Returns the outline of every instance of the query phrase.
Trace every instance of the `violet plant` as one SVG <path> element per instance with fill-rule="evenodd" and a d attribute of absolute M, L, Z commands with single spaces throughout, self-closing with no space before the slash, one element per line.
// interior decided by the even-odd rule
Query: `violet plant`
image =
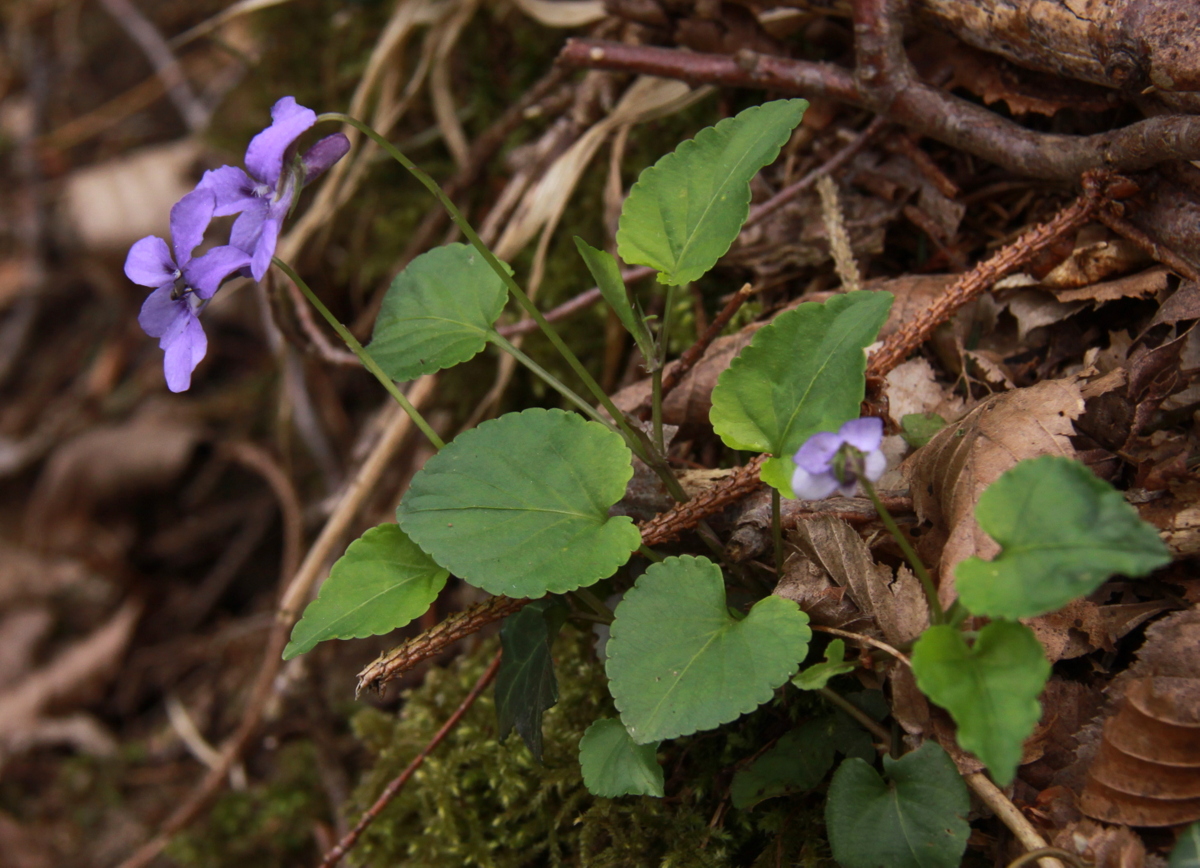
<path fill-rule="evenodd" d="M 162 239 L 144 238 L 131 249 L 125 272 L 152 292 L 140 322 L 165 350 L 169 388 L 185 390 L 206 346 L 197 315 L 225 279 L 238 272 L 261 280 L 272 262 L 291 279 L 439 450 L 414 477 L 397 510 L 397 522 L 371 529 L 350 545 L 295 627 L 283 656 L 293 658 L 323 641 L 387 633 L 421 617 L 452 575 L 486 591 L 535 601 L 505 622 L 497 704 L 503 733 L 513 727 L 537 756 L 543 714 L 557 699 L 550 648 L 565 619 L 609 622 L 606 670 L 619 718 L 596 721 L 579 744 L 583 778 L 597 796 L 664 795 L 663 773 L 655 758 L 660 742 L 717 727 L 752 711 L 784 689 L 819 690 L 838 707 L 853 709 L 827 682 L 853 669 L 839 643 L 799 674 L 812 637 L 808 616 L 791 600 L 766 593 L 744 612 L 729 610 L 724 567 L 707 557 L 661 556 L 645 548 L 632 520 L 610 512 L 625 494 L 635 455 L 653 469 L 679 502 L 688 499 L 667 461 L 661 422 L 661 373 L 671 324 L 650 322 L 626 291 L 614 256 L 577 238 L 578 248 L 604 296 L 642 351 L 655 382 L 650 432 L 625 417 L 434 181 L 378 133 L 345 114 L 318 115 L 285 96 L 272 109 L 272 124 L 249 143 L 244 170 L 228 166 L 210 172 L 172 211 L 174 258 Z M 985 492 L 977 508 L 978 523 L 1003 546 L 994 561 L 968 560 L 956 569 L 960 601 L 943 612 L 936 584 L 873 488 L 884 469 L 882 420 L 858 417 L 865 390 L 866 348 L 875 341 L 893 301 L 887 292 L 854 291 L 785 311 L 761 329 L 721 375 L 712 394 L 711 424 L 729 449 L 770 454 L 760 476 L 772 489 L 777 571 L 782 569 L 781 498 L 849 496 L 861 485 L 923 583 L 931 623 L 910 648 L 918 688 L 956 719 L 960 746 L 975 753 L 1002 785 L 1012 779 L 1050 668 L 1035 637 L 1019 619 L 1054 610 L 1095 589 L 1113 572 L 1139 576 L 1167 561 L 1165 546 L 1114 490 L 1077 463 L 1051 457 L 1020 463 Z M 324 120 L 351 124 L 373 139 L 442 202 L 469 243 L 445 245 L 415 258 L 387 291 L 370 346 L 363 348 L 274 249 L 298 190 L 347 152 L 346 137 L 334 133 L 296 157 L 297 137 Z M 951 759 L 933 740 L 899 757 L 890 737 L 876 744 L 861 730 L 834 738 L 829 727 L 803 725 L 735 776 L 734 805 L 747 810 L 769 794 L 813 787 L 827 776 L 838 752 L 846 755 L 829 784 L 827 821 L 835 859 L 848 866 L 957 866 L 966 844 L 967 793 Z M 642 173 L 623 206 L 616 243 L 623 261 L 655 268 L 668 296 L 707 273 L 728 249 L 748 215 L 752 176 L 775 159 L 804 114 L 804 100 L 781 100 L 757 106 L 708 128 Z M 395 384 L 473 359 L 490 344 L 513 355 L 579 411 L 531 409 L 490 420 L 444 444 Z M 510 299 L 536 322 L 588 390 L 580 396 L 503 338 L 494 327 Z M 651 560 L 611 613 L 588 588 L 611 578 L 638 553 Z M 228 243 L 192 260 L 213 215 L 238 215 Z M 969 616 L 992 621 L 964 632 Z M 876 736 L 881 728 L 859 710 L 859 717 Z"/>

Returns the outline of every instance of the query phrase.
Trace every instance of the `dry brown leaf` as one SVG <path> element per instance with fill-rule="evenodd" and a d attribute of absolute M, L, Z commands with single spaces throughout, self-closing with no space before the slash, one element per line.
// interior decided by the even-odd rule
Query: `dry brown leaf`
<path fill-rule="evenodd" d="M 978 527 L 973 510 L 982 492 L 1002 474 L 1021 460 L 1047 454 L 1074 457 L 1069 437 L 1074 433 L 1072 422 L 1085 408 L 1077 378 L 1045 382 L 990 397 L 962 419 L 939 432 L 930 443 L 913 453 L 902 468 L 909 482 L 918 518 L 932 523 L 946 541 L 937 564 L 942 577 L 940 595 L 945 606 L 955 598 L 951 577 L 955 564 L 972 555 L 990 559 L 1000 547 Z"/>
<path fill-rule="evenodd" d="M 6 688 L 32 667 L 38 645 L 53 626 L 54 618 L 49 608 L 45 606 L 31 606 L 19 608 L 4 615 L 0 620 L 0 689 Z"/>
<path fill-rule="evenodd" d="M 64 650 L 48 664 L 30 673 L 14 687 L 0 694 L 0 761 L 6 755 L 34 744 L 65 741 L 85 750 L 103 752 L 113 746 L 112 740 L 98 723 L 82 714 L 53 719 L 45 716 L 50 709 L 60 710 L 64 703 L 92 695 L 114 674 L 132 636 L 141 610 L 140 603 L 127 602 L 101 627 Z"/>
<path fill-rule="evenodd" d="M 1054 837 L 1053 845 L 1079 855 L 1095 868 L 1144 868 L 1146 861 L 1146 851 L 1140 837 L 1131 829 L 1125 826 L 1103 826 L 1085 818 L 1069 825 Z"/>
<path fill-rule="evenodd" d="M 36 831 L 32 828 L 24 826 L 7 813 L 0 812 L 0 864 L 10 868 L 52 868 L 57 862 L 56 855 L 44 831 Z"/>
<path fill-rule="evenodd" d="M 1112 823 L 1141 826 L 1168 826 L 1200 820 L 1200 611 L 1189 609 L 1161 620 L 1148 629 L 1136 663 L 1113 682 L 1109 689 L 1116 706 L 1105 722 L 1079 803 L 1082 811 L 1090 817 Z"/>
<path fill-rule="evenodd" d="M 1087 307 L 1083 301 L 1064 301 L 1061 297 L 1057 297 L 1032 289 L 1022 289 L 1004 297 L 1002 303 L 1018 322 L 1018 340 L 1024 341 L 1032 330 L 1056 323 L 1071 316 Z"/>
<path fill-rule="evenodd" d="M 1125 298 L 1139 298 L 1157 294 L 1166 290 L 1169 283 L 1169 271 L 1162 267 L 1155 267 L 1124 277 L 1102 282 L 1076 289 L 1058 289 L 1053 294 L 1058 301 L 1065 303 L 1084 301 L 1091 301 L 1101 304 Z M 1181 299 L 1176 305 L 1183 306 L 1185 299 Z M 1200 316 L 1200 312 L 1196 312 L 1193 317 Z"/>
<path fill-rule="evenodd" d="M 1052 290 L 1089 287 L 1116 275 L 1126 273 L 1147 260 L 1146 254 L 1134 243 L 1113 234 L 1104 226 L 1094 224 L 1083 229 L 1078 233 L 1073 251 L 1065 260 L 1041 278 L 1041 285 Z"/>
<path fill-rule="evenodd" d="M 28 540 L 40 547 L 72 547 L 82 541 L 93 510 L 101 503 L 136 492 L 164 487 L 174 481 L 185 467 L 200 436 L 197 426 L 175 416 L 167 407 L 153 408 L 120 425 L 95 427 L 64 443 L 50 456 L 38 480 L 26 513 L 25 530 Z"/>
<path fill-rule="evenodd" d="M 146 234 L 168 237 L 168 216 L 171 206 L 194 188 L 194 180 L 188 172 L 200 155 L 201 144 L 193 138 L 144 148 L 77 171 L 67 178 L 64 190 L 65 215 L 86 247 L 122 249 Z"/>
<path fill-rule="evenodd" d="M 940 384 L 932 366 L 925 358 L 917 356 L 891 370 L 885 380 L 885 393 L 887 397 L 889 415 L 898 422 L 907 414 L 935 413 L 946 419 L 954 419 L 962 414 L 964 407 L 963 399 L 953 393 L 950 387 Z"/>
<path fill-rule="evenodd" d="M 1044 647 L 1050 662 L 1078 657 L 1099 650 L 1114 651 L 1116 641 L 1150 618 L 1170 608 L 1170 604 L 1159 601 L 1108 605 L 1099 605 L 1086 599 L 1076 599 L 1057 611 L 1025 621 Z"/>
<path fill-rule="evenodd" d="M 929 611 L 920 583 L 909 569 L 903 567 L 894 575 L 890 567 L 876 563 L 862 537 L 847 523 L 834 517 L 821 516 L 802 520 L 797 529 L 796 540 L 808 556 L 826 570 L 837 585 L 848 589 L 852 600 L 863 613 L 873 618 L 885 640 L 894 646 L 912 642 L 929 624 Z"/>
<path fill-rule="evenodd" d="M 845 587 L 838 586 L 825 569 L 804 555 L 793 553 L 785 563 L 783 573 L 773 592 L 777 596 L 794 601 L 809 617 L 811 624 L 858 632 L 873 630 L 871 619 L 859 610 L 849 598 Z"/>

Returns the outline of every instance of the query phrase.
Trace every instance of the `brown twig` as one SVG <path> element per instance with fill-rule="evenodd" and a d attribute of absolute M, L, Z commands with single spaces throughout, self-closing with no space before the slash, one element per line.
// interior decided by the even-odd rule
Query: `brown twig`
<path fill-rule="evenodd" d="M 851 142 L 837 152 L 827 161 L 811 171 L 798 181 L 784 188 L 767 200 L 751 208 L 745 226 L 753 225 L 773 213 L 789 201 L 815 184 L 820 177 L 834 173 L 863 149 L 878 132 L 890 122 L 886 118 L 878 115 Z"/>
<path fill-rule="evenodd" d="M 1126 180 L 1117 176 L 1090 174 L 1085 181 L 1085 192 L 1046 223 L 1036 226 L 956 280 L 930 305 L 886 339 L 881 347 L 871 355 L 867 371 L 868 382 L 884 377 L 927 340 L 937 326 L 946 321 L 961 307 L 981 294 L 998 280 L 1028 262 L 1037 254 L 1092 220 L 1114 195 L 1125 192 Z"/>
<path fill-rule="evenodd" d="M 362 816 L 354 828 L 333 848 L 324 856 L 319 868 L 331 868 L 353 847 L 363 832 L 395 797 L 428 756 L 457 725 L 497 674 L 503 653 L 497 652 L 491 663 L 454 712 L 432 738 L 403 771 L 387 785 L 376 801 Z"/>
<path fill-rule="evenodd" d="M 852 641 L 864 643 L 887 653 L 911 669 L 911 662 L 909 658 L 897 649 L 885 642 L 866 635 L 814 624 L 809 626 L 811 630 L 822 632 Z"/>
<path fill-rule="evenodd" d="M 781 94 L 826 98 L 878 111 L 892 121 L 1025 176 L 1072 181 L 1088 170 L 1105 168 L 1116 171 L 1139 171 L 1164 161 L 1200 159 L 1200 116 L 1166 115 L 1141 120 L 1123 128 L 1095 135 L 1077 136 L 1035 132 L 958 97 L 915 80 L 886 102 L 862 93 L 850 71 L 832 64 L 809 62 L 744 52 L 735 57 L 599 40 L 569 39 L 559 56 L 559 62 L 569 66 L 644 73 L 699 83 L 768 89 Z"/>
<path fill-rule="evenodd" d="M 165 86 L 169 96 L 192 133 L 202 132 L 208 125 L 211 113 L 197 98 L 170 47 L 151 21 L 147 18 L 128 0 L 99 0 L 102 6 L 137 44 L 150 62 Z"/>
<path fill-rule="evenodd" d="M 668 394 L 677 387 L 686 375 L 700 359 L 711 344 L 741 307 L 756 292 L 750 283 L 746 283 L 740 290 L 733 294 L 725 306 L 713 320 L 703 334 L 681 355 L 677 361 L 664 370 L 661 388 L 661 396 L 664 400 Z M 651 398 L 647 396 L 630 414 L 645 419 L 650 409 Z"/>
<path fill-rule="evenodd" d="M 527 599 L 515 599 L 504 596 L 497 596 L 448 617 L 434 627 L 409 640 L 379 657 L 359 673 L 356 695 L 368 688 L 379 690 L 389 681 L 409 670 L 422 661 L 435 656 L 454 642 L 478 631 L 484 627 L 518 611 L 531 601 Z"/>
<path fill-rule="evenodd" d="M 1101 208 L 1097 214 L 1097 219 L 1115 233 L 1124 237 L 1136 245 L 1152 258 L 1188 280 L 1200 282 L 1200 271 L 1173 250 L 1157 242 L 1142 230 L 1119 214 L 1115 208 Z"/>
<path fill-rule="evenodd" d="M 564 303 L 544 313 L 546 320 L 552 322 L 559 321 L 591 306 L 601 299 L 602 295 L 598 287 L 594 287 L 581 293 Z M 508 338 L 536 331 L 539 327 L 535 320 L 526 318 L 498 328 L 497 331 L 504 337 Z M 621 277 L 626 284 L 632 283 L 654 274 L 656 269 L 642 266 L 621 271 Z"/>

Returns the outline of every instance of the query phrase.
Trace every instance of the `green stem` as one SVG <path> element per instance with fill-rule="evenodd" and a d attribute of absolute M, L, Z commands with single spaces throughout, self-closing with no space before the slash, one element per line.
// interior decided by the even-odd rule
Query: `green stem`
<path fill-rule="evenodd" d="M 576 393 L 496 331 L 490 330 L 486 338 L 498 347 L 512 356 L 590 418 L 615 431 L 615 426 Z"/>
<path fill-rule="evenodd" d="M 644 544 L 639 547 L 638 551 L 649 560 L 655 563 L 659 563 L 663 562 L 664 558 L 656 552 Z"/>
<path fill-rule="evenodd" d="M 651 405 L 652 433 L 654 446 L 660 455 L 666 455 L 662 417 L 662 391 L 663 369 L 661 365 L 656 364 L 651 374 L 652 401 Z"/>
<path fill-rule="evenodd" d="M 931 625 L 945 624 L 946 620 L 945 614 L 939 600 L 936 587 L 924 564 L 901 531 L 893 518 L 880 499 L 871 482 L 864 476 L 860 475 L 859 481 L 869 497 L 886 528 L 900 547 L 902 551 L 920 580 L 926 595 L 931 615 Z"/>
<path fill-rule="evenodd" d="M 272 257 L 273 264 L 286 274 L 358 358 L 366 369 L 373 374 L 435 447 L 439 450 L 445 446 L 444 442 L 388 375 L 384 371 L 354 336 L 326 307 L 307 284 L 292 268 L 277 257 Z"/>
<path fill-rule="evenodd" d="M 352 126 L 367 136 L 407 170 L 434 195 L 463 234 L 505 284 L 512 296 L 529 317 L 533 319 L 601 406 L 609 413 L 623 434 L 631 450 L 656 471 L 670 490 L 673 483 L 666 478 L 670 473 L 664 462 L 654 462 L 646 451 L 650 444 L 645 434 L 633 427 L 550 324 L 539 309 L 517 283 L 509 271 L 483 242 L 456 206 L 433 179 L 418 167 L 384 137 L 362 121 L 341 113 L 332 112 L 319 115 L 317 121 L 337 121 Z M 682 490 L 676 483 L 675 487 L 682 495 Z"/>
<path fill-rule="evenodd" d="M 660 455 L 666 455 L 662 430 L 662 378 L 668 352 L 668 341 L 672 325 L 677 287 L 669 284 L 665 294 L 663 315 L 657 337 L 656 354 L 652 362 L 652 401 L 651 408 L 653 432 L 653 441 Z"/>
<path fill-rule="evenodd" d="M 596 617 L 602 623 L 611 624 L 615 618 L 613 612 L 589 588 L 579 588 L 569 593 L 586 606 Z"/>
<path fill-rule="evenodd" d="M 783 574 L 784 555 L 781 514 L 781 496 L 779 490 L 772 487 L 771 513 L 772 523 L 772 534 L 774 545 L 776 577 L 781 581 Z"/>
<path fill-rule="evenodd" d="M 849 715 L 878 738 L 886 745 L 890 745 L 892 738 L 891 733 L 863 711 L 843 697 L 827 687 L 822 687 L 818 691 L 826 700 Z"/>

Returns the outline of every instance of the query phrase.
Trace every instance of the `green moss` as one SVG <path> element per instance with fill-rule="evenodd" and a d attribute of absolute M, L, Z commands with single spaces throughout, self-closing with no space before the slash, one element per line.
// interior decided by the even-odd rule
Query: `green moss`
<path fill-rule="evenodd" d="M 279 868 L 310 863 L 317 857 L 312 832 L 315 822 L 328 820 L 315 770 L 316 766 L 310 742 L 287 743 L 279 752 L 271 778 L 244 791 L 225 793 L 203 820 L 175 839 L 168 848 L 167 855 L 184 868 Z"/>
<path fill-rule="evenodd" d="M 554 648 L 561 702 L 546 714 L 544 736 L 546 765 L 539 766 L 515 736 L 502 745 L 495 742 L 495 711 L 491 691 L 486 692 L 369 829 L 351 856 L 356 865 L 378 868 L 412 865 L 424 868 L 514 868 L 531 865 L 613 868 L 632 865 L 686 868 L 751 864 L 774 840 L 776 830 L 787 826 L 791 803 L 781 800 L 776 809 L 752 813 L 728 812 L 723 822 L 710 829 L 710 820 L 724 799 L 723 771 L 748 753 L 751 737 L 766 718 L 750 715 L 744 727 L 681 739 L 664 746 L 669 798 L 596 798 L 585 792 L 577 761 L 578 740 L 593 719 L 614 714 L 601 665 L 591 653 L 591 636 L 567 627 Z M 431 672 L 424 685 L 408 694 L 399 720 L 374 710 L 362 711 L 354 720 L 355 733 L 377 759 L 356 792 L 347 816 L 353 822 L 423 746 L 459 704 L 495 653 L 494 639 L 445 669 Z M 675 779 L 674 770 L 684 769 L 686 785 Z M 798 853 L 800 848 L 789 842 L 785 852 Z M 778 709 L 766 709 L 767 718 L 778 714 Z"/>

